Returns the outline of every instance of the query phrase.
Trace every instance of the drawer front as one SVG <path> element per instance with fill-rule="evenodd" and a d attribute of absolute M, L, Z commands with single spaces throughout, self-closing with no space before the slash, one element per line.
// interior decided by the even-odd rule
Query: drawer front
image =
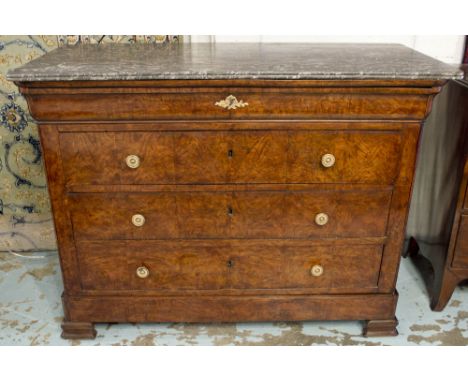
<path fill-rule="evenodd" d="M 334 190 L 314 188 L 307 191 L 235 191 L 213 192 L 184 192 L 84 194 L 72 194 L 69 198 L 75 238 L 81 240 L 118 239 L 209 238 L 291 238 L 342 237 L 380 237 L 385 235 L 391 194 L 391 190 L 387 189 Z M 144 220 L 134 222 L 131 218 L 140 214 Z"/>
<path fill-rule="evenodd" d="M 137 89 L 127 94 L 123 88 L 118 91 L 104 87 L 102 94 L 93 90 L 93 94 L 89 94 L 89 89 L 60 89 L 60 97 L 56 94 L 41 94 L 30 97 L 29 102 L 32 114 L 37 120 L 82 121 L 94 121 L 103 120 L 116 121 L 149 120 L 254 119 L 379 119 L 406 119 L 415 120 L 424 118 L 427 106 L 427 91 L 405 89 L 405 93 L 421 93 L 419 94 L 394 94 L 387 88 L 316 88 L 311 90 L 302 88 L 248 90 L 240 88 L 208 88 L 204 90 L 179 92 L 175 89 L 167 89 L 154 87 Z M 237 99 L 229 98 L 230 94 Z"/>
<path fill-rule="evenodd" d="M 456 268 L 468 268 L 468 215 L 460 215 L 460 223 L 457 235 L 455 248 L 454 255 L 452 263 L 452 266 Z"/>
<path fill-rule="evenodd" d="M 356 291 L 360 289 L 373 288 L 377 286 L 382 249 L 382 245 L 352 245 L 348 246 L 312 245 L 302 242 L 289 241 L 280 243 L 264 241 L 224 241 L 142 241 L 85 242 L 79 243 L 78 247 L 81 277 L 83 288 L 93 290 L 196 290 L 308 288 L 350 290 Z"/>
<path fill-rule="evenodd" d="M 359 132 L 331 131 L 223 131 L 217 132 L 72 132 L 60 134 L 61 155 L 67 185 L 118 184 L 211 184 L 234 183 L 344 183 L 391 184 L 394 180 L 398 170 L 402 137 L 398 131 L 377 132 L 373 131 Z M 126 163 L 129 156 L 136 156 L 134 165 Z"/>

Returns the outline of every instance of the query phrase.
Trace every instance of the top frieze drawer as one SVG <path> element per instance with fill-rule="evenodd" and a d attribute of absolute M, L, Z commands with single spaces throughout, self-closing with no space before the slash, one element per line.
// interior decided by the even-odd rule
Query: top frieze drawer
<path fill-rule="evenodd" d="M 341 119 L 416 120 L 424 118 L 428 108 L 428 94 L 433 90 L 426 88 L 361 87 L 209 87 L 128 87 L 78 87 L 74 86 L 59 88 L 29 88 L 24 90 L 33 116 L 37 121 L 109 121 L 186 120 L 297 119 Z"/>

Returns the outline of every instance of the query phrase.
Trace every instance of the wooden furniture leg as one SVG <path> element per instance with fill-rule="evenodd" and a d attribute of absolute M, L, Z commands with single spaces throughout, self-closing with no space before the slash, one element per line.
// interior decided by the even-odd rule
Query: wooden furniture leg
<path fill-rule="evenodd" d="M 393 319 L 381 320 L 370 320 L 365 323 L 363 331 L 363 336 L 368 337 L 376 337 L 393 336 L 397 336 L 398 332 L 396 328 L 398 324 L 398 320 L 395 316 Z"/>
<path fill-rule="evenodd" d="M 441 311 L 445 308 L 459 282 L 461 281 L 450 269 L 445 268 L 442 275 L 435 275 L 435 283 L 431 299 L 431 309 L 435 311 Z"/>
<path fill-rule="evenodd" d="M 61 337 L 65 339 L 94 339 L 97 333 L 94 327 L 94 324 L 90 322 L 77 322 L 63 321 L 62 326 L 61 324 L 62 332 Z"/>

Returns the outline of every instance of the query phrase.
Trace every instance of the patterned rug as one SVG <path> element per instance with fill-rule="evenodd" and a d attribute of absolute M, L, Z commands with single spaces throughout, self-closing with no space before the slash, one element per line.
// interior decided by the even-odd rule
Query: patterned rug
<path fill-rule="evenodd" d="M 56 248 L 56 244 L 41 152 L 37 128 L 29 113 L 26 101 L 19 93 L 14 83 L 6 80 L 6 74 L 8 70 L 22 65 L 62 45 L 120 43 L 179 43 L 181 36 L 169 35 L 82 35 L 39 36 L 0 36 L 0 251 L 52 250 Z"/>

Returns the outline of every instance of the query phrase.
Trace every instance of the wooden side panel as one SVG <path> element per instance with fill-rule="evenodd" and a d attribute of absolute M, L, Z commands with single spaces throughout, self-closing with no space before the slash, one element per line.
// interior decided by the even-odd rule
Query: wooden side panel
<path fill-rule="evenodd" d="M 452 264 L 452 267 L 457 268 L 468 268 L 468 215 L 460 215 L 460 222 L 458 227 L 458 231 Z"/>
<path fill-rule="evenodd" d="M 379 287 L 382 292 L 387 291 L 391 291 L 395 289 L 396 281 L 405 238 L 405 231 L 408 214 L 412 186 L 419 138 L 420 126 L 412 125 L 405 128 L 404 132 L 402 153 L 399 164 L 399 174 L 396 181 L 391 203 L 388 219 L 388 244 L 385 246 L 384 251 L 379 282 Z"/>
<path fill-rule="evenodd" d="M 56 234 L 60 261 L 65 293 L 75 293 L 81 289 L 78 262 L 74 242 L 73 229 L 69 213 L 66 193 L 64 181 L 63 164 L 60 149 L 59 134 L 56 126 L 50 125 L 40 125 L 39 130 L 46 169 L 51 206 L 54 218 L 54 223 Z"/>
<path fill-rule="evenodd" d="M 455 214 L 452 229 L 445 265 L 446 269 L 457 268 L 466 268 L 461 272 L 465 271 L 468 275 L 468 193 L 468 157 L 465 150 L 465 153 L 463 164 L 463 175 L 460 181 Z M 466 276 L 462 273 L 462 275 L 457 275 L 461 279 Z M 466 144 L 464 149 L 468 151 Z M 451 284 L 448 280 L 446 284 Z"/>

